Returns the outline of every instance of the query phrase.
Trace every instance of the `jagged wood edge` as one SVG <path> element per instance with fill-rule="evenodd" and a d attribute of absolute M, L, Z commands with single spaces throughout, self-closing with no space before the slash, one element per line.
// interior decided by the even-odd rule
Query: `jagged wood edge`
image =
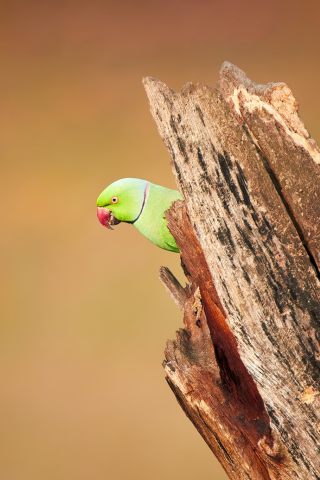
<path fill-rule="evenodd" d="M 160 133 L 171 153 L 179 187 L 186 200 L 194 228 L 207 258 L 211 274 L 215 281 L 219 295 L 228 314 L 228 323 L 238 342 L 241 356 L 257 383 L 267 407 L 274 429 L 286 436 L 292 457 L 298 466 L 292 472 L 295 477 L 317 476 L 319 459 L 314 449 L 320 435 L 316 432 L 317 413 L 317 401 L 307 410 L 301 402 L 301 395 L 310 384 L 317 388 L 319 343 L 317 336 L 319 304 L 319 285 L 301 245 L 299 237 L 264 168 L 260 153 L 255 150 L 246 132 L 240 130 L 216 91 L 202 85 L 187 85 L 180 96 L 155 79 L 147 79 L 145 83 L 153 115 Z M 220 196 L 214 199 L 226 210 L 236 210 L 243 223 L 244 211 L 250 222 L 243 226 L 237 225 L 238 232 L 230 232 L 230 225 L 219 223 L 220 217 L 206 205 L 209 196 L 214 194 L 213 186 Z M 283 340 L 279 334 L 279 323 L 296 331 L 292 339 L 290 356 L 283 348 Z M 239 256 L 242 266 L 235 270 L 237 274 L 226 275 L 226 267 L 232 266 L 233 251 L 238 243 L 244 254 Z M 275 350 L 282 356 L 278 372 L 270 369 L 270 361 L 260 361 L 270 355 L 276 363 Z M 273 270 L 282 256 L 287 270 L 279 270 L 276 280 L 270 278 L 269 264 Z M 263 281 L 266 287 L 255 292 L 256 298 L 252 298 L 252 293 L 245 283 Z M 291 371 L 291 387 L 294 400 L 287 397 L 286 367 Z M 287 428 L 287 421 L 300 415 L 303 423 L 295 430 L 292 425 Z M 252 266 L 246 261 L 255 249 L 260 258 L 255 258 Z M 288 245 L 296 251 L 296 255 L 288 255 Z M 208 225 L 210 231 L 216 232 L 214 239 L 208 237 Z M 218 107 L 220 111 L 212 125 L 212 119 Z M 290 285 L 297 272 L 299 278 L 294 285 Z M 292 295 L 298 295 L 298 302 L 292 304 Z M 297 360 L 304 356 L 305 368 Z M 208 157 L 214 160 L 214 168 L 208 161 Z M 264 340 L 260 346 L 255 339 L 260 338 Z M 310 338 L 315 351 L 310 352 Z M 271 219 L 275 211 L 277 224 Z M 276 287 L 279 291 L 278 297 L 274 297 Z M 273 246 L 269 239 L 279 242 Z M 303 450 L 299 451 L 299 446 L 305 443 Z M 253 231 L 258 238 L 251 237 Z M 305 318 L 301 318 L 301 307 Z M 267 252 L 264 244 L 267 239 Z M 301 324 L 296 327 L 298 318 Z M 274 399 L 268 389 L 274 394 Z"/>
<path fill-rule="evenodd" d="M 167 343 L 165 368 L 168 375 L 168 382 L 185 412 L 221 463 L 230 479 L 270 480 L 291 478 L 291 474 L 288 470 L 291 460 L 284 446 L 277 435 L 271 431 L 269 419 L 262 400 L 256 387 L 240 358 L 235 340 L 225 321 L 226 316 L 218 297 L 204 256 L 197 239 L 194 234 L 184 202 L 177 201 L 166 214 L 170 231 L 173 233 L 181 253 L 182 263 L 190 284 L 187 291 L 191 296 L 186 304 L 184 315 L 187 336 L 180 330 L 177 334 L 177 341 Z M 194 292 L 200 288 L 203 307 L 199 329 L 193 312 Z"/>
<path fill-rule="evenodd" d="M 179 309 L 184 313 L 185 304 L 188 298 L 186 293 L 184 289 L 179 282 L 172 273 L 167 267 L 161 266 L 159 270 L 159 280 L 163 283 L 165 287 L 167 292 Z"/>
<path fill-rule="evenodd" d="M 274 183 L 297 229 L 311 259 L 315 264 L 319 276 L 320 266 L 320 149 L 317 143 L 312 139 L 298 113 L 298 103 L 286 83 L 270 83 L 266 85 L 260 85 L 250 80 L 242 70 L 228 62 L 224 62 L 221 68 L 219 76 L 219 90 L 237 121 L 247 129 L 255 143 L 261 151 L 269 168 Z M 281 148 L 281 156 L 277 153 Z"/>

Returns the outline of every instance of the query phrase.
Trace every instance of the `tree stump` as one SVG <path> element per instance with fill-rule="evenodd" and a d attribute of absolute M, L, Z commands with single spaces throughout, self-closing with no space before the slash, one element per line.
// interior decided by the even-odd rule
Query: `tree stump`
<path fill-rule="evenodd" d="M 164 365 L 167 381 L 181 406 L 218 459 L 231 479 L 320 479 L 320 247 L 320 148 L 310 137 L 297 113 L 298 105 L 289 88 L 283 83 L 256 85 L 238 68 L 226 62 L 221 67 L 219 84 L 216 89 L 200 84 L 186 84 L 178 94 L 156 79 L 146 77 L 144 84 L 149 99 L 151 111 L 161 136 L 171 155 L 173 172 L 179 189 L 185 201 L 176 201 L 166 214 L 168 225 L 180 250 L 182 265 L 190 285 L 183 289 L 168 270 L 161 266 L 161 277 L 171 295 L 184 314 L 185 329 L 178 330 L 176 340 L 167 342 Z"/>

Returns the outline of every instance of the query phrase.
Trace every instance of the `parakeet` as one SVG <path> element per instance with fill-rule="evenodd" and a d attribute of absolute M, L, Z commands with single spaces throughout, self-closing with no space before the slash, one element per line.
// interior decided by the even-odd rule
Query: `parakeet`
<path fill-rule="evenodd" d="M 179 199 L 184 200 L 178 191 L 156 185 L 144 180 L 132 178 L 125 178 L 117 181 L 108 186 L 99 196 L 97 202 L 97 215 L 101 224 L 106 227 L 112 229 L 111 225 L 116 225 L 122 222 L 131 223 L 148 239 L 153 243 L 159 247 L 170 251 L 179 252 L 178 248 L 173 237 L 167 227 L 167 222 L 165 218 L 165 211 L 170 208 L 172 202 Z"/>

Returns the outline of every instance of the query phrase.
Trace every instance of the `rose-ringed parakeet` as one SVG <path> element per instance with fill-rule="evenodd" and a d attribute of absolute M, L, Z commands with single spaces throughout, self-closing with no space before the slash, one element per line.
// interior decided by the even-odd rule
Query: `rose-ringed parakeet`
<path fill-rule="evenodd" d="M 156 185 L 144 180 L 130 178 L 126 178 L 117 181 L 108 186 L 99 196 L 97 202 L 97 215 L 99 220 L 102 225 L 110 229 L 112 225 L 116 225 L 122 222 L 132 223 L 145 237 L 159 247 L 170 251 L 179 252 L 178 248 L 173 237 L 167 227 L 167 222 L 165 218 L 165 211 L 170 208 L 172 202 L 179 199 L 184 200 L 178 191 L 169 189 Z"/>

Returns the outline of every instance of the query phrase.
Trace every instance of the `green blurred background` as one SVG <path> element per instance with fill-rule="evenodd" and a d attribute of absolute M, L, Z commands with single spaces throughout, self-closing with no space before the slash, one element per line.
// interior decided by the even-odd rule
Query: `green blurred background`
<path fill-rule="evenodd" d="M 141 82 L 143 76 L 156 76 L 177 91 L 188 81 L 215 85 L 222 62 L 227 59 L 240 67 L 256 82 L 285 81 L 300 103 L 300 113 L 313 138 L 320 140 L 319 51 L 320 41 L 320 1 L 207 0 L 81 1 L 0 1 L 1 229 L 1 290 L 0 405 L 1 411 L 0 480 L 136 480 L 184 479 L 221 480 L 227 478 L 207 446 L 184 415 L 165 381 L 161 365 L 166 339 L 175 337 L 175 330 L 182 326 L 182 317 L 158 280 L 158 266 L 167 265 L 183 281 L 178 255 L 157 249 L 129 225 L 121 224 L 112 233 L 101 227 L 96 217 L 95 201 L 99 193 L 110 183 L 121 177 L 139 177 L 169 187 L 175 187 L 168 154 L 157 132 Z"/>

